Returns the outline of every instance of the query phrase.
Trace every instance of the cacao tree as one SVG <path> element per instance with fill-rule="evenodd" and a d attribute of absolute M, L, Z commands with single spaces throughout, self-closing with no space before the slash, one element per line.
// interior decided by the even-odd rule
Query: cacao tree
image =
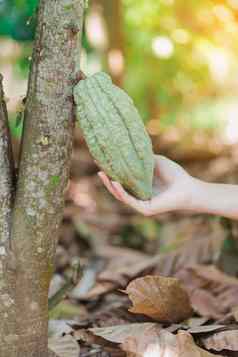
<path fill-rule="evenodd" d="M 37 25 L 24 116 L 24 125 L 19 162 L 19 174 L 15 176 L 13 159 L 6 107 L 1 79 L 0 92 L 0 277 L 0 357 L 46 357 L 50 355 L 48 351 L 48 288 L 52 276 L 58 228 L 62 217 L 64 200 L 63 193 L 67 185 L 72 144 L 72 135 L 74 124 L 74 106 L 72 94 L 79 68 L 80 46 L 84 7 L 84 0 L 40 0 L 37 12 Z"/>

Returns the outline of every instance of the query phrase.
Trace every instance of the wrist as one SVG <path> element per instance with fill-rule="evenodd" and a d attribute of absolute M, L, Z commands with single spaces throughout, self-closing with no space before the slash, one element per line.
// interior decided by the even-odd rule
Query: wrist
<path fill-rule="evenodd" d="M 192 212 L 197 212 L 202 213 L 206 212 L 207 206 L 207 202 L 209 199 L 209 183 L 203 181 L 193 177 L 191 177 L 190 186 L 188 197 L 188 200 L 186 209 L 187 209 Z"/>
<path fill-rule="evenodd" d="M 205 213 L 207 214 L 223 216 L 234 219 L 238 220 L 238 206 L 237 202 L 238 196 L 238 185 L 233 185 L 214 183 L 208 183 L 192 177 L 190 177 L 189 181 L 187 181 L 184 187 L 184 192 L 186 192 L 186 202 L 184 202 L 182 209 L 189 211 L 193 213 Z"/>

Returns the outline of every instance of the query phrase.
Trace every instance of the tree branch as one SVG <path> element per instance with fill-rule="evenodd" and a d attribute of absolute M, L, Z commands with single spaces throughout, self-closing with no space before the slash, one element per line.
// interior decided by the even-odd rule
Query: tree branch
<path fill-rule="evenodd" d="M 47 339 L 48 289 L 52 273 L 59 226 L 62 218 L 64 199 L 63 193 L 66 187 L 69 175 L 70 158 L 72 147 L 72 133 L 74 125 L 74 109 L 72 97 L 72 90 L 80 56 L 79 51 L 83 17 L 84 0 L 41 0 L 39 5 L 38 20 L 31 72 L 29 81 L 24 122 L 23 139 L 18 182 L 13 217 L 12 237 L 14 254 L 17 258 L 17 272 L 18 276 L 16 290 L 17 314 L 17 334 L 19 338 L 18 354 L 26 357 L 30 356 L 29 347 L 34 351 L 34 357 L 44 356 Z M 29 341 L 29 345 L 21 344 L 22 336 Z M 31 327 L 26 332 L 26 325 Z"/>
<path fill-rule="evenodd" d="M 14 300 L 15 302 L 15 284 L 16 278 L 14 261 L 14 256 L 10 249 L 11 227 L 11 221 L 13 201 L 14 191 L 13 182 L 14 184 L 14 166 L 11 143 L 6 104 L 5 103 L 2 81 L 2 77 L 0 74 L 0 355 L 3 356 L 15 357 L 16 353 L 16 349 L 14 345 L 14 340 L 10 341 L 10 338 L 15 336 L 15 318 L 16 314 Z M 12 345 L 11 350 L 12 355 L 8 355 L 8 345 Z M 9 341 L 7 344 L 6 342 L 9 337 Z"/>
<path fill-rule="evenodd" d="M 8 121 L 7 110 L 5 102 L 2 81 L 2 77 L 0 73 L 0 244 L 8 241 L 10 237 L 11 212 L 13 200 L 13 182 L 14 168 L 12 151 Z"/>

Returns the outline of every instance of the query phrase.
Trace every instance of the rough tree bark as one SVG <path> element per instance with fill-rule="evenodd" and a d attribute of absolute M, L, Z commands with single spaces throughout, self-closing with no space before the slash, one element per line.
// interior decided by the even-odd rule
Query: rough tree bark
<path fill-rule="evenodd" d="M 1 322 L 0 356 L 16 357 L 43 357 L 48 356 L 48 290 L 53 268 L 58 228 L 62 217 L 64 200 L 63 193 L 67 185 L 72 144 L 72 132 L 74 124 L 74 114 L 72 92 L 79 60 L 80 38 L 82 27 L 84 4 L 84 0 L 40 0 L 38 12 L 38 22 L 26 103 L 19 175 L 16 187 L 16 193 L 12 215 L 10 209 L 12 202 L 12 183 L 10 171 L 9 148 L 6 131 L 1 123 L 7 123 L 0 118 L 0 167 L 1 171 L 0 190 L 0 205 L 1 227 L 5 227 L 6 233 L 0 231 L 0 241 L 10 238 L 10 254 L 12 258 L 10 266 L 11 276 L 4 275 L 0 288 L 4 285 L 9 286 L 9 290 L 4 290 L 5 300 L 0 297 L 0 321 L 8 321 L 5 327 Z M 1 195 L 4 195 L 5 206 L 2 205 Z M 0 256 L 6 252 L 0 246 Z"/>
<path fill-rule="evenodd" d="M 0 356 L 7 356 L 7 345 L 11 343 L 14 347 L 15 329 L 15 318 L 16 314 L 15 307 L 15 270 L 14 257 L 10 248 L 11 216 L 12 207 L 13 203 L 14 189 L 13 159 L 9 131 L 7 113 L 2 84 L 2 78 L 0 74 Z M 16 352 L 16 350 L 13 346 L 13 356 Z"/>
<path fill-rule="evenodd" d="M 0 239 L 1 244 L 5 243 L 9 241 L 10 235 L 11 215 L 11 211 L 13 200 L 13 159 L 9 131 L 7 114 L 7 110 L 4 95 L 2 81 L 2 77 L 0 74 L 0 173 L 1 171 L 0 180 Z"/>

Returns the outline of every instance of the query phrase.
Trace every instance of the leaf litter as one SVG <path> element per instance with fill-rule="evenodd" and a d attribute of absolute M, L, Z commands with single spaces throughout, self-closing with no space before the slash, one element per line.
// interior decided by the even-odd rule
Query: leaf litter
<path fill-rule="evenodd" d="M 132 357 L 187 357 L 238 356 L 238 279 L 228 275 L 217 267 L 222 246 L 227 234 L 219 219 L 212 219 L 208 217 L 171 214 L 153 218 L 153 224 L 139 224 L 142 218 L 112 198 L 102 186 L 96 175 L 97 169 L 94 164 L 89 164 L 90 160 L 80 141 L 76 148 L 82 153 L 73 156 L 74 163 L 71 178 L 71 186 L 66 194 L 65 216 L 62 225 L 56 264 L 56 275 L 63 277 L 71 270 L 71 260 L 76 256 L 80 256 L 82 277 L 64 299 L 64 303 L 57 306 L 61 309 L 60 320 L 54 320 L 54 330 L 58 332 L 52 341 L 60 348 L 54 353 L 61 357 L 75 356 L 86 357 L 92 356 L 113 357 L 127 356 Z M 133 249 L 136 238 L 141 245 Z M 58 286 L 61 290 L 62 279 L 58 279 Z M 85 172 L 75 169 L 80 165 Z M 68 314 L 71 305 L 73 316 Z"/>

